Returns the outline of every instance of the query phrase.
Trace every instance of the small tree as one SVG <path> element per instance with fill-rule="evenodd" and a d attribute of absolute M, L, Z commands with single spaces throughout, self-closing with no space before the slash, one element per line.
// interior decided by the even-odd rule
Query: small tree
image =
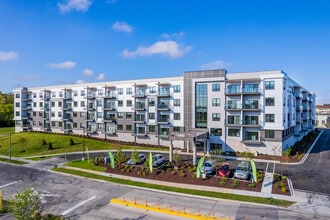
<path fill-rule="evenodd" d="M 10 206 L 10 211 L 12 212 L 16 219 L 20 219 L 29 220 L 36 219 L 37 216 L 40 211 L 39 205 L 40 203 L 40 194 L 33 189 L 31 188 L 26 188 L 25 192 L 15 194 L 15 197 L 9 200 Z"/>
<path fill-rule="evenodd" d="M 41 144 L 43 146 L 45 146 L 47 143 L 45 139 L 43 137 Z"/>
<path fill-rule="evenodd" d="M 72 138 L 70 138 L 70 146 L 76 145 L 75 144 Z"/>
<path fill-rule="evenodd" d="M 20 137 L 18 141 L 21 145 L 22 149 L 21 152 L 24 152 L 25 150 L 24 145 L 27 141 L 25 137 Z"/>
<path fill-rule="evenodd" d="M 123 153 L 121 148 L 119 148 L 117 152 L 115 160 L 116 160 L 116 165 L 119 166 L 124 162 L 125 162 L 126 158 L 124 154 L 125 153 Z"/>
<path fill-rule="evenodd" d="M 132 150 L 131 157 L 133 159 L 134 163 L 135 164 L 139 162 L 139 159 L 138 154 L 136 150 L 136 148 L 133 152 Z"/>
<path fill-rule="evenodd" d="M 180 160 L 181 160 L 181 156 L 178 152 L 177 150 L 176 150 L 173 155 L 173 161 L 174 161 L 177 166 Z"/>

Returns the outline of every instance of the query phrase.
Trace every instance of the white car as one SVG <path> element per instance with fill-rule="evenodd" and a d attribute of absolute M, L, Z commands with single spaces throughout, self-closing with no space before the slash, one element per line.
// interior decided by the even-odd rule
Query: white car
<path fill-rule="evenodd" d="M 143 164 L 146 160 L 146 156 L 144 154 L 140 153 L 137 157 L 138 157 L 138 161 L 134 161 L 134 159 L 132 158 L 127 161 L 126 164 L 129 165 Z"/>
<path fill-rule="evenodd" d="M 163 155 L 161 154 L 156 154 L 154 155 L 153 156 L 153 165 L 154 167 L 158 167 L 165 163 L 165 159 Z"/>

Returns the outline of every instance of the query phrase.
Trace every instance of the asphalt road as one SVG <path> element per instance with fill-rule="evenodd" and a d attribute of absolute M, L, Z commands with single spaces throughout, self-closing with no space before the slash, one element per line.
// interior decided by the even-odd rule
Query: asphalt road
<path fill-rule="evenodd" d="M 330 129 L 324 129 L 323 133 L 319 139 L 311 152 L 309 156 L 303 164 L 299 165 L 276 165 L 277 172 L 281 172 L 292 180 L 294 188 L 298 190 L 308 191 L 322 193 L 330 195 L 330 138 Z"/>
<path fill-rule="evenodd" d="M 215 213 L 216 216 L 225 216 L 230 215 L 232 219 L 245 219 L 246 215 L 251 219 L 309 219 L 311 216 L 286 209 L 277 208 L 266 206 L 229 201 L 201 198 L 157 192 L 109 183 L 65 175 L 29 167 L 0 163 L 0 189 L 2 190 L 5 199 L 11 197 L 17 192 L 23 191 L 26 187 L 31 186 L 41 194 L 42 206 L 44 211 L 62 215 L 70 219 L 181 219 L 177 217 L 169 216 L 165 217 L 157 213 L 109 204 L 109 200 L 113 198 L 122 198 L 131 199 L 135 198 L 141 201 L 147 200 L 151 203 L 158 203 L 162 206 L 172 206 L 177 209 L 181 209 L 185 208 L 196 212 L 198 209 L 201 213 L 210 214 Z"/>

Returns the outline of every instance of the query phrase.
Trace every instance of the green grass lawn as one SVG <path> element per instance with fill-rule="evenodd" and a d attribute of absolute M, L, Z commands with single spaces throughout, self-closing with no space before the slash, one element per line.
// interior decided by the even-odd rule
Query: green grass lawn
<path fill-rule="evenodd" d="M 65 166 L 69 166 L 74 167 L 85 169 L 99 171 L 104 172 L 106 171 L 106 167 L 96 166 L 93 165 L 93 162 L 91 158 L 88 162 L 88 160 L 83 161 L 81 160 L 72 161 L 65 163 Z"/>
<path fill-rule="evenodd" d="M 3 134 L 9 134 L 10 130 L 13 134 L 15 132 L 15 128 L 13 127 L 1 127 L 0 130 L 0 135 Z"/>
<path fill-rule="evenodd" d="M 81 137 L 61 135 L 48 133 L 26 132 L 21 132 L 17 133 L 12 133 L 12 157 L 23 157 L 36 155 L 59 154 L 71 152 L 82 151 L 84 139 Z M 86 137 L 85 141 L 85 145 L 89 151 L 96 150 L 110 150 L 120 146 L 123 149 L 133 149 L 137 148 L 142 149 L 147 149 L 149 148 L 138 147 L 123 145 L 116 146 L 112 143 L 105 142 L 97 140 L 87 139 Z M 9 134 L 4 136 L 0 136 L 0 155 L 8 155 L 9 149 Z M 72 138 L 74 144 L 71 146 L 70 139 Z M 49 149 L 49 144 L 51 143 L 53 149 Z M 163 148 L 157 148 L 157 150 L 161 150 Z"/>
<path fill-rule="evenodd" d="M 0 161 L 11 163 L 20 165 L 27 164 L 25 162 L 11 159 L 12 160 L 10 160 L 6 158 L 0 158 Z"/>

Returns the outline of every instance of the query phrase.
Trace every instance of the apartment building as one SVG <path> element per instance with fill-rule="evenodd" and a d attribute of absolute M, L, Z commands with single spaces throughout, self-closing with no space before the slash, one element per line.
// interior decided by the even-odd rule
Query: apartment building
<path fill-rule="evenodd" d="M 124 140 L 130 142 L 169 146 L 191 150 L 194 144 L 208 152 L 215 150 L 228 151 L 247 151 L 272 155 L 281 155 L 285 149 L 292 145 L 314 128 L 315 120 L 315 94 L 307 90 L 289 78 L 287 74 L 281 70 L 239 73 L 228 73 L 224 69 L 218 70 L 192 71 L 186 72 L 180 77 L 175 77 L 111 82 L 78 84 L 31 88 L 20 88 L 14 90 L 15 102 L 15 132 L 28 131 L 37 131 L 87 135 L 103 139 Z"/>
<path fill-rule="evenodd" d="M 326 104 L 322 105 L 316 105 L 316 126 L 320 128 L 328 128 L 330 125 L 330 106 L 329 104 Z"/>

